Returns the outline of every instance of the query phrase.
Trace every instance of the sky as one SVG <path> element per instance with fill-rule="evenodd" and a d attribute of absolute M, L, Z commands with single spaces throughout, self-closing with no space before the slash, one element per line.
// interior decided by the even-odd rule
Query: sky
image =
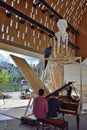
<path fill-rule="evenodd" d="M 11 63 L 15 65 L 16 65 L 10 56 L 10 54 L 12 54 L 16 56 L 20 57 L 24 59 L 30 64 L 31 64 L 31 63 L 36 65 L 38 63 L 39 59 L 38 59 L 31 57 L 19 54 L 6 51 L 0 50 L 0 63 L 1 61 Z"/>

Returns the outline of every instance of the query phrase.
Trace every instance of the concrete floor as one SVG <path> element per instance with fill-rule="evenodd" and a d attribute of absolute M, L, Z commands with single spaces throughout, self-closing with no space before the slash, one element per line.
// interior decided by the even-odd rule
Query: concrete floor
<path fill-rule="evenodd" d="M 6 120 L 1 120 L 0 123 L 0 130 L 37 130 L 36 126 L 32 126 L 24 124 L 22 124 L 20 120 L 11 118 L 7 119 L 8 120 L 4 119 Z M 77 130 L 75 116 L 66 115 L 65 118 L 68 122 L 69 124 L 69 130 Z M 80 126 L 79 130 L 87 130 L 87 114 L 84 114 L 80 115 L 80 123 L 79 128 Z M 0 116 L 1 118 L 1 114 Z M 41 130 L 41 128 L 39 129 Z"/>
<path fill-rule="evenodd" d="M 18 119 L 13 118 L 9 116 L 6 116 L 2 114 L 0 114 L 0 130 L 17 130 L 15 129 L 20 130 L 29 130 L 33 129 L 31 130 L 36 130 L 36 126 L 32 126 L 23 124 L 21 124 L 20 118 Z M 5 103 L 4 105 L 2 100 L 0 100 L 0 113 L 4 113 L 2 112 L 5 111 L 9 109 L 9 106 L 12 111 L 14 107 L 21 109 L 21 107 L 26 106 L 27 106 L 27 105 L 29 101 L 30 100 L 20 100 L 19 97 L 19 95 L 17 99 L 15 99 L 15 97 L 11 99 L 7 99 L 6 98 Z M 80 130 L 87 130 L 87 113 L 86 115 L 87 111 L 87 102 L 83 102 L 83 106 L 82 110 L 83 108 L 82 115 L 79 117 L 81 118 L 80 123 L 81 121 L 80 126 Z M 69 116 L 71 115 L 67 116 L 66 115 L 66 119 L 69 123 L 69 130 L 77 130 L 76 127 L 76 121 L 75 116 Z"/>
<path fill-rule="evenodd" d="M 0 121 L 0 130 L 32 130 L 30 129 L 35 130 L 36 130 L 36 126 L 32 127 L 34 126 L 32 126 L 21 124 L 21 121 L 17 119 L 8 119 L 10 120 L 6 120 Z"/>

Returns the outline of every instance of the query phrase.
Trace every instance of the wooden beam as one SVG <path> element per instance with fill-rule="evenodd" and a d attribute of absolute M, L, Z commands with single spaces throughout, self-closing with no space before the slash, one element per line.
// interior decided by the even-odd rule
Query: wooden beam
<path fill-rule="evenodd" d="M 44 26 L 38 22 L 34 20 L 25 14 L 21 12 L 13 7 L 12 7 L 5 2 L 4 2 L 1 0 L 0 2 L 0 6 L 7 10 L 8 10 L 14 14 L 17 15 L 22 18 L 31 23 L 37 27 L 38 27 L 45 32 L 53 36 L 55 36 L 55 33 L 51 30 Z"/>
<path fill-rule="evenodd" d="M 4 2 L 1 0 L 0 2 L 0 6 L 5 9 L 8 10 L 16 15 L 17 15 L 22 18 L 31 23 L 35 26 L 38 27 L 45 32 L 52 36 L 55 36 L 55 32 L 54 32 L 41 24 L 31 18 L 18 10 L 12 7 L 5 2 Z M 76 48 L 77 48 L 77 46 L 72 44 L 73 47 Z M 69 44 L 70 44 L 70 43 L 69 42 Z"/>
<path fill-rule="evenodd" d="M 14 42 L 5 40 L 4 39 L 0 39 L 0 49 L 1 49 L 15 53 L 21 54 L 29 56 L 36 58 L 43 59 L 43 57 L 44 57 L 42 52 L 38 51 L 37 51 L 34 49 L 28 47 L 24 47 L 24 46 Z"/>
<path fill-rule="evenodd" d="M 12 55 L 10 55 L 11 57 L 17 65 L 22 73 L 23 73 L 28 82 L 31 86 L 35 93 L 38 94 L 38 90 L 41 88 L 43 88 L 44 90 L 45 85 L 44 84 L 37 75 L 37 74 L 27 62 L 25 59 Z M 45 90 L 45 94 L 46 96 L 46 92 Z"/>
<path fill-rule="evenodd" d="M 72 48 L 80 50 L 78 49 L 80 49 L 77 45 L 73 44 L 69 41 L 69 44 Z"/>
<path fill-rule="evenodd" d="M 48 3 L 47 5 L 47 2 L 43 0 L 39 0 L 48 10 L 58 18 L 63 19 L 63 17 L 58 14 Z M 76 30 L 68 23 L 69 27 L 75 34 L 79 34 L 80 33 Z"/>

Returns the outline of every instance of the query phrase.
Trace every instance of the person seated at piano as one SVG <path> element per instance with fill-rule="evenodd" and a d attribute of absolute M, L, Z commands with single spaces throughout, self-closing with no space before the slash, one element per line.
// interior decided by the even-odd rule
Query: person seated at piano
<path fill-rule="evenodd" d="M 33 105 L 33 113 L 36 118 L 42 118 L 47 117 L 48 107 L 48 103 L 44 96 L 44 88 L 43 90 L 42 88 L 38 90 L 38 96 L 34 98 Z"/>
<path fill-rule="evenodd" d="M 61 114 L 59 113 L 60 111 L 60 104 L 58 100 L 58 95 L 60 95 L 56 92 L 55 92 L 52 97 L 51 96 L 48 100 L 48 111 L 47 116 L 51 118 L 63 118 Z"/>

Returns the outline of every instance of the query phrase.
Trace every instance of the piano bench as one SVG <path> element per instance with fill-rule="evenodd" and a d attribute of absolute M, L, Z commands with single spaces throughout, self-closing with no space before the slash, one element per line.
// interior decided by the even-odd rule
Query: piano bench
<path fill-rule="evenodd" d="M 37 130 L 39 130 L 40 122 L 42 125 L 42 130 L 44 130 L 44 128 L 46 125 L 50 125 L 55 127 L 56 128 L 60 128 L 62 130 L 66 129 L 67 130 L 68 130 L 68 121 L 67 121 L 60 119 L 54 119 L 46 117 L 46 118 L 41 119 L 37 119 Z M 45 125 L 44 126 L 44 124 L 45 124 Z"/>

